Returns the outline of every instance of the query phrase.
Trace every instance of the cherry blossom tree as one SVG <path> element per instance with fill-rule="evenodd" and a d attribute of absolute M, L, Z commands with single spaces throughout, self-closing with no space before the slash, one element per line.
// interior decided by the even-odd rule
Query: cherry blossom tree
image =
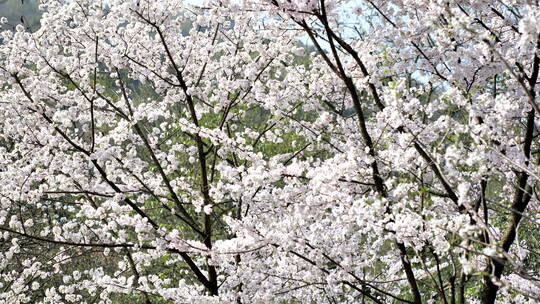
<path fill-rule="evenodd" d="M 31 33 L 22 25 L 0 32 L 0 243 L 0 300 L 7 303 L 535 303 L 540 302 L 540 206 L 538 196 L 539 162 L 537 85 L 540 67 L 540 9 L 535 1 L 313 0 L 211 0 L 203 2 L 110 0 L 106 1 L 41 0 L 41 28 Z"/>

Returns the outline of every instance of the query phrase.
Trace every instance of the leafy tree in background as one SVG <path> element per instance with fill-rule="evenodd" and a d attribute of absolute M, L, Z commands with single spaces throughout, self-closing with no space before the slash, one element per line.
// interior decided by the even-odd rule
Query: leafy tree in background
<path fill-rule="evenodd" d="M 0 301 L 8 303 L 496 303 L 535 303 L 540 301 L 538 162 L 537 83 L 540 70 L 539 5 L 514 1 L 314 1 L 209 1 L 197 5 L 174 1 L 70 1 L 43 0 L 41 26 L 34 31 L 4 18 L 0 49 L 0 250 Z"/>
<path fill-rule="evenodd" d="M 39 26 L 39 21 L 41 14 L 38 8 L 39 2 L 38 0 L 0 0 L 0 17 L 4 17 L 7 18 L 7 22 L 2 28 L 10 28 L 14 29 L 17 24 L 21 24 L 25 26 L 28 30 L 33 31 L 37 30 Z"/>

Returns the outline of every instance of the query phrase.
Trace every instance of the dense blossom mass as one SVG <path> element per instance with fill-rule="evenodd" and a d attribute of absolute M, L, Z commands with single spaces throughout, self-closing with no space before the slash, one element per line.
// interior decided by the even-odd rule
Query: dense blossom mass
<path fill-rule="evenodd" d="M 0 303 L 484 303 L 540 303 L 540 148 L 539 137 L 540 8 L 537 1 L 513 0 L 237 0 L 182 1 L 178 0 L 42 0 L 40 27 L 35 32 L 1 18 L 0 45 Z"/>

